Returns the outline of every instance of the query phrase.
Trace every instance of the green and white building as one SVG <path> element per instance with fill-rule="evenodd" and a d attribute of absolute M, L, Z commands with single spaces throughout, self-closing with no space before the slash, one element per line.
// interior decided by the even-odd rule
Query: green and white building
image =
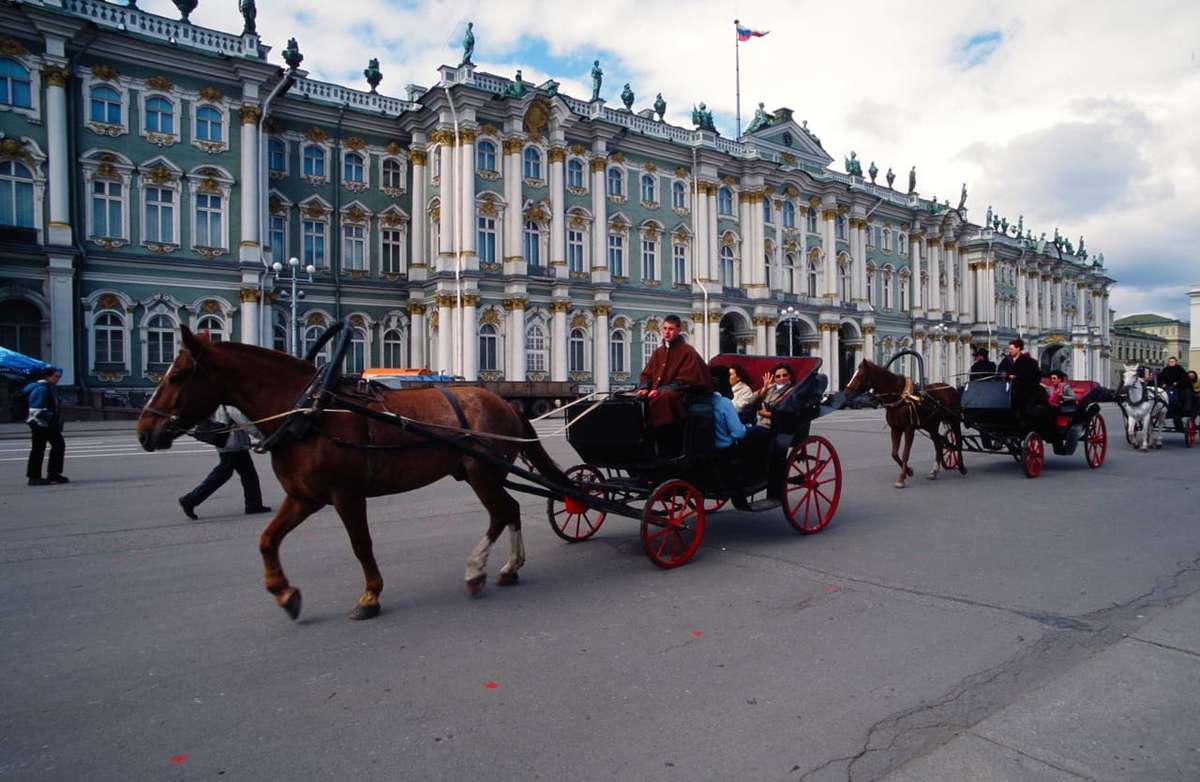
<path fill-rule="evenodd" d="M 1015 236 L 1006 221 L 969 222 L 966 211 L 830 168 L 835 159 L 787 108 L 761 114 L 740 141 L 666 123 L 650 109 L 636 111 L 475 70 L 471 63 L 441 67 L 428 88 L 409 84 L 403 97 L 309 79 L 296 48 L 276 53 L 248 26 L 241 34 L 208 29 L 97 0 L 19 0 L 0 7 L 0 342 L 66 366 L 65 384 L 94 389 L 140 390 L 154 385 L 174 355 L 181 323 L 219 338 L 290 349 L 305 347 L 333 319 L 351 317 L 356 334 L 348 368 L 422 365 L 474 378 L 575 380 L 604 391 L 634 383 L 666 313 L 680 314 L 692 343 L 704 352 L 809 353 L 822 356 L 834 386 L 845 383 L 858 357 L 885 358 L 905 347 L 924 355 L 930 379 L 952 380 L 967 371 L 971 344 L 997 346 L 1020 334 L 1046 366 L 1067 366 L 1074 377 L 1107 378 L 1111 276 L 1067 243 Z M 271 263 L 293 257 L 317 268 L 294 321 Z"/>

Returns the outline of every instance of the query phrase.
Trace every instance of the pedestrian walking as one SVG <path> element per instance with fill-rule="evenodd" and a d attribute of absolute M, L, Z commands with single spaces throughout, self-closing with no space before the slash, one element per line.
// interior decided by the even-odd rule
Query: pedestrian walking
<path fill-rule="evenodd" d="M 214 416 L 215 423 L 222 427 L 236 426 L 241 427 L 229 432 L 227 437 L 217 439 L 215 443 L 219 454 L 219 463 L 197 487 L 177 500 L 188 518 L 194 520 L 198 518 L 195 509 L 230 479 L 236 471 L 242 483 L 246 514 L 256 514 L 270 512 L 271 508 L 262 504 L 260 482 L 250 453 L 251 439 L 248 429 L 254 429 L 249 421 L 235 408 L 221 405 Z M 256 435 L 262 436 L 255 430 Z"/>
<path fill-rule="evenodd" d="M 60 406 L 55 388 L 62 377 L 62 368 L 51 366 L 44 370 L 41 378 L 25 386 L 21 393 L 27 399 L 28 407 L 27 423 L 31 431 L 31 446 L 27 466 L 28 485 L 33 486 L 68 483 L 69 479 L 63 473 L 65 443 L 62 434 L 63 423 Z M 47 443 L 51 446 L 46 479 L 42 477 L 42 463 Z"/>

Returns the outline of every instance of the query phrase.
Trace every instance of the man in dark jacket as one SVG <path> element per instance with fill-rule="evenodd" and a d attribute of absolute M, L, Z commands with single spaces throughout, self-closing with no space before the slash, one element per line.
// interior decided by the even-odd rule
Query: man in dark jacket
<path fill-rule="evenodd" d="M 219 463 L 197 487 L 187 494 L 179 498 L 179 503 L 185 515 L 195 521 L 198 517 L 194 510 L 218 489 L 228 481 L 236 471 L 241 480 L 245 505 L 245 513 L 254 514 L 270 512 L 272 508 L 263 505 L 259 480 L 250 452 L 251 440 L 247 430 L 254 427 L 236 408 L 222 405 L 217 411 L 214 417 L 215 422 L 226 428 L 233 428 L 222 445 L 217 445 Z"/>
<path fill-rule="evenodd" d="M 1194 405 L 1192 385 L 1184 368 L 1179 364 L 1175 355 L 1168 358 L 1167 365 L 1158 374 L 1158 385 L 1167 391 L 1172 407 L 1185 411 L 1190 411 Z M 1181 419 L 1175 418 L 1176 429 L 1184 429 Z"/>
<path fill-rule="evenodd" d="M 1037 393 L 1041 387 L 1040 383 L 1041 373 L 1037 361 L 1024 351 L 1024 344 L 1022 339 L 1014 339 L 1008 344 L 1006 356 L 1002 360 L 997 370 L 998 374 L 1010 381 L 1012 385 L 1012 408 L 1030 415 L 1038 400 Z"/>
<path fill-rule="evenodd" d="M 677 456 L 682 445 L 682 431 L 689 397 L 711 394 L 713 390 L 712 379 L 706 363 L 696 350 L 688 345 L 681 332 L 682 323 L 676 315 L 668 315 L 663 320 L 661 330 L 663 342 L 652 354 L 641 374 L 636 395 L 647 401 L 647 422 L 652 432 L 661 456 Z"/>
<path fill-rule="evenodd" d="M 978 380 L 994 376 L 997 372 L 997 368 L 995 363 L 989 360 L 987 348 L 977 347 L 973 353 L 974 361 L 970 369 L 969 380 Z"/>
<path fill-rule="evenodd" d="M 29 486 L 69 483 L 69 479 L 62 473 L 64 461 L 65 443 L 62 434 L 62 420 L 60 407 L 55 388 L 62 376 L 62 368 L 51 366 L 45 369 L 41 378 L 25 386 L 21 393 L 27 398 L 29 411 L 26 421 L 31 431 L 31 448 L 27 464 L 27 477 Z M 46 479 L 41 477 L 41 468 L 47 442 L 51 448 Z"/>

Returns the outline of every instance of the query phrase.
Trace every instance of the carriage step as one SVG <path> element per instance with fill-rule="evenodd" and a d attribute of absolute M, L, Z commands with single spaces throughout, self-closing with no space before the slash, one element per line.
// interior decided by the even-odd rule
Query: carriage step
<path fill-rule="evenodd" d="M 761 512 L 773 509 L 779 507 L 781 504 L 779 500 L 771 498 L 766 498 L 749 503 L 749 510 L 752 512 Z"/>

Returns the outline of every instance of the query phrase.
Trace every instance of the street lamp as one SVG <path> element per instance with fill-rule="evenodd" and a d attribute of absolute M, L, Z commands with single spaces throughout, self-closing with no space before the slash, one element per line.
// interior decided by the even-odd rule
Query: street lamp
<path fill-rule="evenodd" d="M 280 298 L 290 299 L 292 335 L 292 351 L 295 356 L 301 357 L 297 311 L 298 301 L 305 297 L 305 291 L 297 289 L 300 271 L 300 262 L 298 258 L 290 257 L 287 264 L 290 272 L 286 277 L 282 274 L 285 266 L 277 260 L 271 265 L 276 281 L 290 282 L 290 295 L 287 289 L 280 291 Z M 317 269 L 310 263 L 304 269 L 309 283 L 313 283 L 313 275 Z"/>
<path fill-rule="evenodd" d="M 794 336 L 793 327 L 794 329 L 794 317 L 798 311 L 794 306 L 788 306 L 782 311 L 788 323 L 789 342 L 788 345 L 788 356 L 791 357 L 795 355 Z"/>

